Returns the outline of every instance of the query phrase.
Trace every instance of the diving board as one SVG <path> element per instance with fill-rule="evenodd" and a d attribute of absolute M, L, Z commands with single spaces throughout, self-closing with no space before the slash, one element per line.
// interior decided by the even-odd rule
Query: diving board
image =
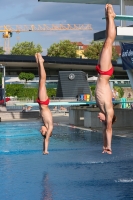
<path fill-rule="evenodd" d="M 133 21 L 133 16 L 125 15 L 116 15 L 114 19 L 117 20 L 122 20 L 129 21 Z M 104 19 L 105 19 L 105 17 L 101 18 Z"/>
<path fill-rule="evenodd" d="M 56 102 L 50 102 L 49 106 L 75 106 L 90 105 L 96 105 L 96 101 L 83 101 L 69 102 L 61 102 L 63 101 L 59 102 L 60 101 Z M 35 106 L 38 106 L 38 103 L 28 103 L 24 102 L 22 103 L 15 103 L 16 106 L 33 106 L 31 107 Z M 117 100 L 112 102 L 113 104 L 117 104 L 124 103 L 119 100 Z M 125 101 L 127 102 L 123 102 L 126 103 L 133 103 L 133 101 Z"/>
<path fill-rule="evenodd" d="M 64 106 L 73 106 L 76 105 L 74 106 L 81 105 L 94 105 L 97 103 L 94 101 L 83 101 L 69 102 L 61 102 L 57 101 L 59 102 L 51 102 L 50 101 L 49 106 L 61 106 L 59 105 Z M 21 103 L 15 103 L 16 106 L 38 106 L 38 103 L 28 103 L 25 102 Z"/>

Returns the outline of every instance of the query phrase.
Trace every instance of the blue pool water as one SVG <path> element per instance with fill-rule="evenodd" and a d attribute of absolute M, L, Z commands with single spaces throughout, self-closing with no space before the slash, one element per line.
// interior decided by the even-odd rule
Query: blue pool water
<path fill-rule="evenodd" d="M 103 199 L 112 200 L 124 200 L 133 199 L 133 139 L 113 137 L 113 155 L 101 154 L 102 146 L 102 135 L 99 133 L 92 132 L 75 129 L 64 126 L 54 126 L 53 136 L 50 141 L 49 149 L 50 155 L 42 155 L 42 138 L 39 132 L 40 122 L 1 122 L 0 127 L 0 200 L 105 200 Z"/>

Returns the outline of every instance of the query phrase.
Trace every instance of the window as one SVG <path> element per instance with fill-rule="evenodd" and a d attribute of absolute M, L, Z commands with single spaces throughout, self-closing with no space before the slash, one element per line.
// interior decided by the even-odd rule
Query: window
<path fill-rule="evenodd" d="M 78 48 L 79 50 L 83 50 L 83 46 L 79 46 Z"/>

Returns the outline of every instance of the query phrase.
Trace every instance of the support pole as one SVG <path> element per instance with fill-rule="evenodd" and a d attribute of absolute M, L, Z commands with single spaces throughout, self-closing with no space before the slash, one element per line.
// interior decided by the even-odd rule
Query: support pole
<path fill-rule="evenodd" d="M 5 95 L 5 66 L 3 66 L 3 93 L 4 105 L 6 104 Z"/>
<path fill-rule="evenodd" d="M 120 0 L 120 15 L 125 15 L 125 0 Z M 127 26 L 126 25 L 126 21 L 121 20 L 121 27 Z"/>
<path fill-rule="evenodd" d="M 120 0 L 120 13 L 121 15 L 125 15 L 126 14 L 125 11 L 125 0 Z M 128 77 L 129 78 L 132 89 L 133 89 L 133 74 L 132 70 L 126 70 Z M 121 19 L 121 27 L 125 27 L 126 25 L 126 21 L 122 21 Z"/>
<path fill-rule="evenodd" d="M 1 63 L 0 68 L 3 69 L 2 83 L 2 90 L 3 94 L 4 106 L 6 104 L 5 95 L 5 65 L 4 67 Z"/>

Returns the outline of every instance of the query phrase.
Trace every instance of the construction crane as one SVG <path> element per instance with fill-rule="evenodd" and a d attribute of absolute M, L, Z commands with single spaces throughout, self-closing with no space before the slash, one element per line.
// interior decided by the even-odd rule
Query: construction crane
<path fill-rule="evenodd" d="M 40 25 L 8 25 L 0 26 L 0 32 L 3 32 L 4 44 L 4 48 L 3 48 L 6 54 L 9 54 L 10 52 L 10 38 L 12 37 L 13 33 L 14 32 L 18 33 L 22 32 L 39 31 L 63 31 L 85 30 L 93 30 L 91 24 L 65 24 L 67 25 L 59 24 L 55 25 L 55 24 L 50 25 L 44 24 Z"/>

